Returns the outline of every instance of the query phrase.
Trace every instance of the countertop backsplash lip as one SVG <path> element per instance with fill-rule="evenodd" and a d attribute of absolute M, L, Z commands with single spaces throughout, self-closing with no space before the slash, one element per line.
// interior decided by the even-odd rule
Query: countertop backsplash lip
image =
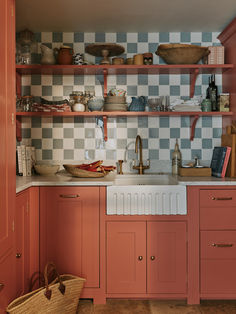
<path fill-rule="evenodd" d="M 38 176 L 26 177 L 16 177 L 16 193 L 19 193 L 33 186 L 79 186 L 113 186 L 115 183 L 115 176 L 91 179 L 92 178 L 78 178 L 70 176 L 61 176 L 61 178 L 57 175 L 49 177 L 42 176 Z M 178 176 L 174 178 L 177 180 L 178 185 L 189 186 L 205 186 L 209 189 L 209 186 L 236 186 L 236 178 L 226 178 L 204 177 L 182 177 Z"/>

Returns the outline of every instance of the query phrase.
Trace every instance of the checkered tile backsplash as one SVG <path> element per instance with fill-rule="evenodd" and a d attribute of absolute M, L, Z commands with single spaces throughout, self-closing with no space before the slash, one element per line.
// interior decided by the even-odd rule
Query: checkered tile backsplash
<path fill-rule="evenodd" d="M 205 164 L 209 164 L 214 146 L 220 145 L 222 119 L 218 117 L 203 117 L 197 122 L 194 141 L 190 142 L 190 117 L 165 117 L 124 117 L 108 119 L 108 141 L 104 143 L 101 128 L 95 123 L 95 118 L 67 117 L 42 118 L 38 117 L 26 117 L 22 119 L 23 132 L 23 143 L 31 144 L 36 147 L 37 160 L 51 160 L 63 162 L 69 162 L 79 160 L 90 160 L 99 159 L 115 161 L 122 159 L 129 161 L 138 157 L 134 152 L 134 142 L 137 134 L 141 135 L 143 142 L 143 149 L 144 159 L 150 158 L 152 167 L 156 166 L 159 161 L 167 161 L 168 167 L 176 137 L 179 141 L 183 160 L 190 160 L 197 155 Z M 52 48 L 59 47 L 63 44 L 72 46 L 75 52 L 83 53 L 87 44 L 98 42 L 112 42 L 121 44 L 126 49 L 122 57 L 131 57 L 137 53 L 152 52 L 154 57 L 154 64 L 164 64 L 164 61 L 155 54 L 159 43 L 183 43 L 196 44 L 204 46 L 219 45 L 217 38 L 218 33 L 185 32 L 167 33 L 64 33 L 43 32 L 45 33 L 36 33 L 36 39 L 38 43 L 38 51 L 32 55 L 33 63 L 40 63 L 40 44 L 42 43 Z M 131 96 L 146 96 L 150 98 L 159 95 L 170 95 L 172 100 L 178 97 L 189 99 L 189 75 L 109 75 L 108 80 L 108 90 L 113 87 L 121 88 L 127 90 L 127 102 L 131 102 Z M 72 90 L 93 90 L 97 96 L 103 96 L 103 76 L 97 75 L 74 76 L 48 75 L 24 75 L 22 79 L 22 95 L 33 94 L 36 98 L 41 96 L 49 100 L 60 100 L 68 97 Z M 198 75 L 195 87 L 195 96 L 205 95 L 208 84 L 208 75 Z M 85 53 L 85 60 L 98 63 L 101 59 Z M 221 93 L 221 75 L 216 75 L 216 83 Z"/>

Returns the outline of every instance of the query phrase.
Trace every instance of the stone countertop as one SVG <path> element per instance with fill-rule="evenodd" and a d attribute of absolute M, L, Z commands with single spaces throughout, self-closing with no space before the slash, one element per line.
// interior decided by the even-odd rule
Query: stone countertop
<path fill-rule="evenodd" d="M 65 173 L 60 173 L 53 176 L 44 176 L 20 177 L 16 176 L 16 194 L 32 186 L 108 186 L 117 185 L 115 182 L 116 175 L 113 173 L 101 178 L 79 178 L 73 177 L 69 174 Z M 226 178 L 204 177 L 189 177 L 171 176 L 173 179 L 171 184 L 173 185 L 173 180 L 175 180 L 177 185 L 192 186 L 206 185 L 213 186 L 231 186 L 236 185 L 236 178 Z M 156 175 L 161 176 L 160 173 Z M 156 176 L 153 173 L 152 176 Z M 167 183 L 162 183 L 165 185 Z"/>

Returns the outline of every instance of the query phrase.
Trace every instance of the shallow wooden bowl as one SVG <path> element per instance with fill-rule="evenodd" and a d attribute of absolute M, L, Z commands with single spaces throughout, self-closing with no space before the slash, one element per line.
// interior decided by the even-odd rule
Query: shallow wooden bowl
<path fill-rule="evenodd" d="M 155 53 L 165 60 L 164 61 L 168 64 L 194 64 L 198 63 L 201 59 L 207 56 L 210 52 L 208 48 L 209 47 L 202 47 L 197 45 L 179 44 L 162 44 L 160 45 L 159 45 L 157 50 Z"/>
<path fill-rule="evenodd" d="M 76 165 L 66 164 L 63 165 L 63 166 L 67 172 L 68 172 L 74 176 L 76 177 L 87 178 L 94 178 L 103 177 L 108 173 L 94 172 L 85 170 L 77 168 Z"/>

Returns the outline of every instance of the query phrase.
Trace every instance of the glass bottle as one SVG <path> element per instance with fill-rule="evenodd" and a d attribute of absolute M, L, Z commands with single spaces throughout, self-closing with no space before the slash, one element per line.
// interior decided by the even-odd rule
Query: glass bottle
<path fill-rule="evenodd" d="M 212 75 L 212 79 L 211 90 L 210 98 L 212 106 L 212 111 L 217 111 L 218 107 L 217 109 L 217 104 L 218 90 L 217 86 L 215 84 L 215 75 Z"/>
<path fill-rule="evenodd" d="M 179 173 L 179 169 L 181 166 L 181 153 L 179 149 L 178 140 L 177 138 L 176 141 L 176 142 L 174 150 L 172 154 L 172 174 L 174 175 L 178 175 Z"/>

